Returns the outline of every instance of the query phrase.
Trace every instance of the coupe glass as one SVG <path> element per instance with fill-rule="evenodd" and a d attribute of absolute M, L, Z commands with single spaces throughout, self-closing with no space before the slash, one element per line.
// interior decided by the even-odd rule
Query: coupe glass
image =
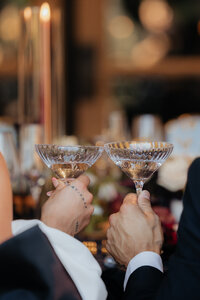
<path fill-rule="evenodd" d="M 173 145 L 166 142 L 145 142 L 127 141 L 122 142 L 108 143 L 103 146 L 111 159 L 116 165 L 120 167 L 123 172 L 132 179 L 135 185 L 137 194 L 138 196 L 142 190 L 144 184 L 153 174 L 164 162 L 168 158 L 171 153 L 173 149 Z"/>
<path fill-rule="evenodd" d="M 104 150 L 104 147 L 92 146 L 64 146 L 41 144 L 35 144 L 36 150 L 40 157 L 47 166 L 54 172 L 57 177 L 67 183 L 69 182 L 68 178 L 76 178 L 84 172 L 95 163 L 98 158 L 99 158 Z"/>

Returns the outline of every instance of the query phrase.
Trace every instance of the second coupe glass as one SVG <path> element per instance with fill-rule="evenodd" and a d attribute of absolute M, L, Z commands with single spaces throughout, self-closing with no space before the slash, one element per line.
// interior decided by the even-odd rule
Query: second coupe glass
<path fill-rule="evenodd" d="M 122 142 L 108 143 L 103 146 L 111 159 L 116 165 L 120 167 L 123 172 L 132 179 L 135 185 L 136 189 L 137 195 L 141 192 L 145 181 L 151 177 L 155 171 L 159 170 L 158 169 L 170 155 L 173 149 L 173 145 L 166 142 L 145 142 L 127 141 Z"/>

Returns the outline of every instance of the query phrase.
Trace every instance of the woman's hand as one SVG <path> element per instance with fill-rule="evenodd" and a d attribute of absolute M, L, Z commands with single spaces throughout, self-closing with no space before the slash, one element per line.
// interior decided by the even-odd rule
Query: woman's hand
<path fill-rule="evenodd" d="M 87 188 L 90 182 L 88 176 L 84 175 L 80 175 L 76 180 L 71 181 L 70 185 L 66 186 L 63 182 L 58 181 L 56 178 L 52 178 L 52 181 L 56 189 L 52 192 L 49 192 L 50 197 L 47 201 L 42 208 L 41 220 L 47 225 L 54 228 L 58 229 L 69 234 L 73 236 L 79 232 L 85 227 L 89 224 L 90 218 L 92 214 L 94 209 L 91 203 L 92 203 L 93 195 L 89 192 Z"/>

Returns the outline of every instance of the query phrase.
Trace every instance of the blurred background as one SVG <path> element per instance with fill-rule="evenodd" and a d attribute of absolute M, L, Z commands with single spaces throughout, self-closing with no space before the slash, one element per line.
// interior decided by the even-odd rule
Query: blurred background
<path fill-rule="evenodd" d="M 36 0 L 1 0 L 0 5 L 0 148 L 7 162 L 11 175 L 14 199 L 14 218 L 28 218 L 37 217 L 42 202 L 46 200 L 45 193 L 51 186 L 49 180 L 51 175 L 36 155 L 34 149 L 34 143 L 54 143 L 66 145 L 81 144 L 94 144 L 98 141 L 103 142 L 144 138 L 155 140 L 165 140 L 174 144 L 173 154 L 145 186 L 152 193 L 152 203 L 162 222 L 165 233 L 165 253 L 173 251 L 176 241 L 176 231 L 182 209 L 182 198 L 189 165 L 200 153 L 200 0 L 193 0 L 192 4 L 185 0 L 54 0 L 45 3 Z M 134 184 L 104 156 L 88 173 L 91 179 L 91 189 L 94 194 L 95 211 L 91 224 L 82 235 L 85 239 L 100 241 L 102 254 L 105 250 L 104 241 L 108 214 L 118 211 L 125 193 L 134 190 Z M 98 253 L 98 243 L 94 244 L 87 244 L 95 254 Z"/>

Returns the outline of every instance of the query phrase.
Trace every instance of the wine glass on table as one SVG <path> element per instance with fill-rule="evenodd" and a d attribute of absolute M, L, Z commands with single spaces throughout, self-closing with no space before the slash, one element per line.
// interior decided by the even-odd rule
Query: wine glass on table
<path fill-rule="evenodd" d="M 108 155 L 115 164 L 120 167 L 123 172 L 132 179 L 135 185 L 138 197 L 142 189 L 144 184 L 153 174 L 165 161 L 171 153 L 173 149 L 173 145 L 169 143 L 156 141 L 152 142 L 148 141 L 139 142 L 135 141 L 121 141 L 123 142 L 106 143 L 104 147 Z"/>
<path fill-rule="evenodd" d="M 35 144 L 36 150 L 40 157 L 43 161 L 55 174 L 60 180 L 64 181 L 67 186 L 73 178 L 76 178 L 83 173 L 96 162 L 97 159 L 99 159 L 104 149 L 103 147 L 95 146 L 64 146 L 41 144 Z"/>

